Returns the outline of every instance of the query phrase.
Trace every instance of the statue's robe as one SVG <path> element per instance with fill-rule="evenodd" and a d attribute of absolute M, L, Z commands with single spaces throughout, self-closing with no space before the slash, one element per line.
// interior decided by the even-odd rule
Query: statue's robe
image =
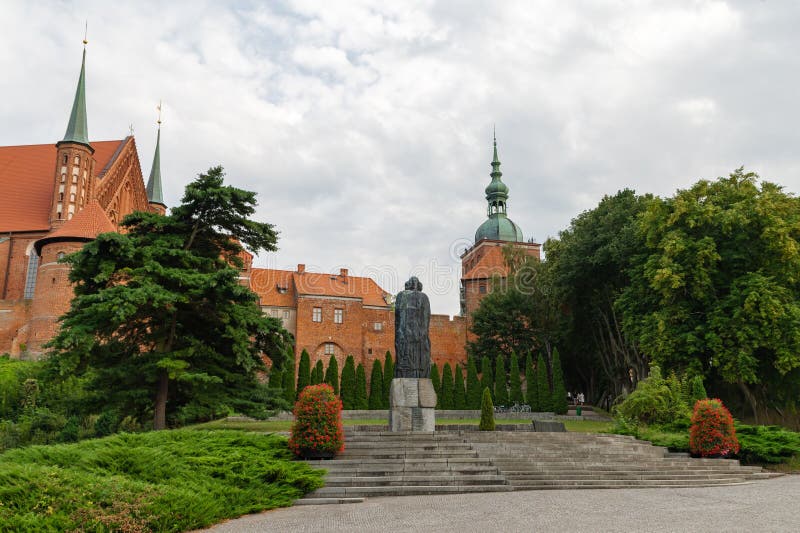
<path fill-rule="evenodd" d="M 394 377 L 411 378 L 430 378 L 430 341 L 429 337 L 430 307 L 428 296 L 417 290 L 404 290 L 398 294 L 395 303 L 395 343 L 396 363 Z"/>

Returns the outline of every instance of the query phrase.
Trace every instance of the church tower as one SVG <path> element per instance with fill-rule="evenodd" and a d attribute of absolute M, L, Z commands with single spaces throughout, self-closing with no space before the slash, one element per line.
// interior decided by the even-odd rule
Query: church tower
<path fill-rule="evenodd" d="M 509 196 L 509 188 L 502 180 L 502 176 L 495 135 L 493 145 L 493 159 L 491 163 L 492 170 L 490 174 L 491 180 L 485 190 L 485 195 L 487 202 L 487 218 L 478 228 L 475 234 L 475 244 L 461 255 L 462 267 L 461 290 L 461 315 L 469 318 L 479 306 L 480 302 L 491 290 L 491 281 L 493 277 L 507 278 L 508 270 L 503 253 L 503 247 L 512 246 L 526 255 L 540 258 L 541 245 L 533 242 L 525 242 L 521 228 L 508 217 L 507 203 Z"/>
<path fill-rule="evenodd" d="M 85 38 L 81 68 L 74 100 L 67 128 L 63 139 L 56 144 L 57 150 L 55 170 L 55 185 L 51 204 L 50 221 L 51 227 L 57 228 L 69 220 L 90 201 L 94 182 L 94 149 L 89 143 L 87 120 L 85 88 L 85 76 L 86 42 Z"/>
<path fill-rule="evenodd" d="M 151 211 L 162 215 L 166 214 L 166 205 L 163 200 L 161 175 L 160 166 L 160 141 L 161 117 L 161 103 L 159 103 L 158 110 L 159 110 L 157 140 L 152 166 L 148 181 L 146 186 L 147 198 Z"/>

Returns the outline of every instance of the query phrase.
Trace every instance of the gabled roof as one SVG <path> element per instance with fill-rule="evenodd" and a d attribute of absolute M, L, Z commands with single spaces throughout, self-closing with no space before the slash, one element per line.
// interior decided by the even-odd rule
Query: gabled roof
<path fill-rule="evenodd" d="M 38 254 L 41 250 L 41 247 L 49 242 L 62 241 L 90 241 L 97 237 L 100 233 L 115 232 L 116 229 L 107 216 L 97 200 L 93 200 L 60 227 L 52 231 L 36 242 L 35 245 Z"/>
<path fill-rule="evenodd" d="M 305 272 L 300 273 L 292 271 L 254 268 L 251 272 L 250 281 L 250 288 L 259 295 L 261 305 L 294 307 L 296 296 L 321 296 L 347 298 L 357 298 L 361 300 L 363 305 L 389 307 L 385 298 L 389 293 L 383 290 L 375 281 L 370 278 L 346 275 L 328 274 Z M 278 287 L 287 289 L 283 293 Z"/>
<path fill-rule="evenodd" d="M 0 229 L 0 233 L 27 231 L 46 231 L 50 229 L 49 219 L 55 181 L 56 159 L 56 147 L 52 144 L 13 146 L 0 147 Z M 95 174 L 99 174 L 109 163 L 123 141 L 119 140 L 91 142 L 95 151 L 93 155 Z"/>

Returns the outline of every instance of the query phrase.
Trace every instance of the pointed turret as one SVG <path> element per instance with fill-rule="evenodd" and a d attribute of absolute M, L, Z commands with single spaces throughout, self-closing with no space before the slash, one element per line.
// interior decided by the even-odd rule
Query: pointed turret
<path fill-rule="evenodd" d="M 70 142 L 78 143 L 90 147 L 88 132 L 85 90 L 85 69 L 86 49 L 84 45 L 81 69 L 71 113 L 66 131 L 64 137 L 59 143 Z"/>
<path fill-rule="evenodd" d="M 159 111 L 157 139 L 150 175 L 146 186 L 146 190 L 148 201 L 152 210 L 161 214 L 165 214 L 166 210 L 166 206 L 163 200 L 161 175 L 160 166 L 160 152 L 161 104 L 160 102 L 158 108 Z"/>
<path fill-rule="evenodd" d="M 501 179 L 502 175 L 497 148 L 496 135 L 493 135 L 493 159 L 491 164 L 492 170 L 490 174 L 492 180 L 485 190 L 486 199 L 488 204 L 487 209 L 488 219 L 477 230 L 475 239 L 476 243 L 482 239 L 523 242 L 523 234 L 519 227 L 507 217 L 507 202 L 509 195 L 509 188 Z"/>

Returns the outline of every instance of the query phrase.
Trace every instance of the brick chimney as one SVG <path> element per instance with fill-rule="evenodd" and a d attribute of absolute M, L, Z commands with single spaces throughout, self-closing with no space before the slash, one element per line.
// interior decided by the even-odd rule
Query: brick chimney
<path fill-rule="evenodd" d="M 348 276 L 348 269 L 346 268 L 341 268 L 340 271 L 340 276 L 344 278 L 347 278 Z"/>
<path fill-rule="evenodd" d="M 305 272 L 305 264 L 298 264 L 297 267 L 297 273 L 301 274 Z"/>

